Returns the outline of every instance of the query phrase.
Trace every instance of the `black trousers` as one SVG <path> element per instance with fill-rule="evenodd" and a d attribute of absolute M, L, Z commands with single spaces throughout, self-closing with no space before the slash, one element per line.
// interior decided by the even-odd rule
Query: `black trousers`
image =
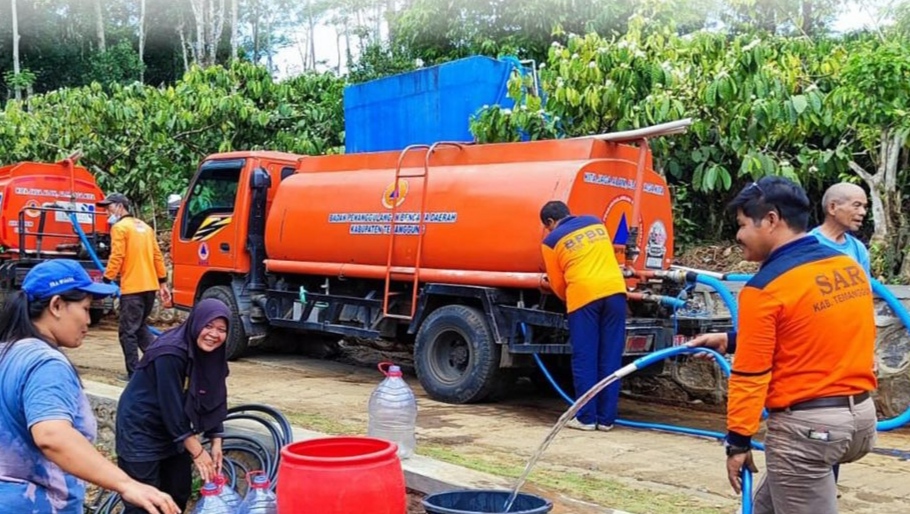
<path fill-rule="evenodd" d="M 155 487 L 171 496 L 182 511 L 185 509 L 192 492 L 192 459 L 188 452 L 182 452 L 176 455 L 160 461 L 144 462 L 131 462 L 118 458 L 118 466 L 130 477 L 142 483 Z M 122 514 L 147 514 L 144 509 L 130 505 L 124 501 L 125 509 Z"/>
<path fill-rule="evenodd" d="M 136 293 L 122 295 L 120 299 L 119 338 L 125 361 L 126 372 L 129 378 L 133 375 L 139 360 L 139 350 L 145 351 L 153 339 L 146 322 L 153 308 L 156 295 L 156 291 Z"/>

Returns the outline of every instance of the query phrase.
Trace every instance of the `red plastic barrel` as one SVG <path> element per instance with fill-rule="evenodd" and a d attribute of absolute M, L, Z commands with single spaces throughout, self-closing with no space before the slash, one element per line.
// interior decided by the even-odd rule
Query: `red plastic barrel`
<path fill-rule="evenodd" d="M 277 482 L 278 514 L 406 514 L 407 502 L 404 477 L 400 461 L 397 455 L 397 445 L 384 440 L 364 437 L 330 437 L 292 443 L 282 449 Z"/>

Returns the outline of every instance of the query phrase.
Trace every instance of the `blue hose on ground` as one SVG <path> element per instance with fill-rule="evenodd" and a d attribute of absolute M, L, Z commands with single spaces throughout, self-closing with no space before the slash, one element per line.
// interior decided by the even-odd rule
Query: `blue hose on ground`
<path fill-rule="evenodd" d="M 620 378 L 660 361 L 683 354 L 707 353 L 712 355 L 723 371 L 725 376 L 729 376 L 730 366 L 726 359 L 716 351 L 706 348 L 693 348 L 680 346 L 668 348 L 651 353 L 618 370 L 615 374 Z M 721 440 L 725 438 L 725 434 L 718 432 L 663 424 L 636 422 L 618 419 L 614 421 L 616 425 L 634 428 L 669 432 Z M 752 487 L 751 472 L 747 469 L 743 469 L 743 499 L 742 514 L 752 514 Z M 574 403 L 570 396 L 561 389 L 537 354 L 532 355 L 547 379 L 562 398 L 570 405 Z M 753 448 L 763 451 L 764 447 L 762 443 L 752 441 Z M 525 330 L 523 323 L 521 328 Z"/>
<path fill-rule="evenodd" d="M 870 281 L 873 293 L 879 296 L 886 303 L 908 331 L 910 331 L 910 314 L 900 301 L 887 289 L 887 287 L 873 277 Z M 902 414 L 890 419 L 880 420 L 876 424 L 877 431 L 883 432 L 890 431 L 900 428 L 910 423 L 910 405 Z M 724 279 L 728 281 L 746 282 L 753 276 L 748 274 L 725 274 Z"/>
<path fill-rule="evenodd" d="M 85 233 L 82 229 L 74 212 L 70 212 L 69 216 L 71 223 L 83 246 L 98 269 L 104 273 L 105 267 L 92 246 Z M 155 336 L 160 336 L 162 332 L 154 327 L 149 325 L 148 328 Z M 114 296 L 120 296 L 119 288 Z"/>

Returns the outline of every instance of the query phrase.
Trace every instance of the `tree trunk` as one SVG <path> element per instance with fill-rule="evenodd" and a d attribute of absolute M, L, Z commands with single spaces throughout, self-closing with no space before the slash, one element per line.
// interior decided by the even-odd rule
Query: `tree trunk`
<path fill-rule="evenodd" d="M 220 41 L 222 37 L 225 18 L 225 0 L 208 0 L 209 5 L 208 30 L 208 38 L 207 43 L 209 50 L 208 65 L 214 65 L 217 61 L 217 53 Z"/>
<path fill-rule="evenodd" d="M 259 0 L 253 0 L 253 5 L 254 5 L 252 17 L 252 29 L 253 47 L 252 62 L 258 62 L 259 56 L 259 25 L 261 12 L 259 8 Z"/>
<path fill-rule="evenodd" d="M 350 18 L 347 16 L 345 16 L 342 21 L 344 26 L 345 53 L 347 61 L 345 65 L 347 67 L 351 65 L 353 59 L 352 58 L 351 47 L 350 30 L 349 26 L 350 22 Z M 339 61 L 339 72 L 340 74 L 341 64 Z"/>
<path fill-rule="evenodd" d="M 231 0 L 231 33 L 230 37 L 231 41 L 231 58 L 236 59 L 238 55 L 238 0 Z"/>
<path fill-rule="evenodd" d="M 140 0 L 139 36 L 138 47 L 140 63 L 141 63 L 140 74 L 140 82 L 144 84 L 144 53 L 146 33 L 145 32 L 146 4 L 146 0 Z"/>
<path fill-rule="evenodd" d="M 101 53 L 107 52 L 106 51 L 105 30 L 104 25 L 103 11 L 101 1 L 103 0 L 94 0 L 94 6 L 96 26 L 96 31 L 98 42 L 98 48 Z"/>
<path fill-rule="evenodd" d="M 908 130 L 883 129 L 880 138 L 879 154 L 875 160 L 878 169 L 873 175 L 854 161 L 848 162 L 849 167 L 860 176 L 869 188 L 874 230 L 872 242 L 884 247 L 902 248 L 901 234 L 899 228 L 905 224 L 906 216 L 901 210 L 901 194 L 897 186 L 897 180 L 901 151 L 908 137 Z M 910 277 L 910 248 L 904 252 L 900 270 L 901 276 Z"/>
<path fill-rule="evenodd" d="M 342 56 L 341 43 L 342 35 L 341 30 L 340 32 L 336 26 L 336 41 L 337 57 L 338 61 L 337 64 L 336 73 L 340 75 L 341 71 Z"/>
<path fill-rule="evenodd" d="M 316 67 L 315 46 L 315 16 L 311 8 L 308 8 L 308 13 L 309 41 L 309 56 L 313 71 L 315 71 Z M 311 7 L 311 1 L 310 4 Z"/>
<path fill-rule="evenodd" d="M 873 242 L 884 242 L 891 233 L 889 219 L 886 206 L 886 191 L 884 191 L 882 186 L 883 178 L 880 173 L 870 174 L 855 162 L 849 161 L 849 167 L 860 176 L 869 188 L 871 208 L 873 221 L 874 230 L 872 238 Z"/>
<path fill-rule="evenodd" d="M 187 41 L 184 29 L 185 29 L 185 23 L 182 13 L 180 19 L 178 26 L 178 32 L 180 40 L 181 46 L 182 55 L 184 67 L 184 72 L 188 71 L 189 67 L 189 56 L 187 50 Z"/>
<path fill-rule="evenodd" d="M 396 9 L 396 4 L 395 0 L 387 0 L 386 9 L 386 18 L 388 22 L 388 41 L 391 43 L 395 41 L 395 35 L 394 28 L 398 12 Z"/>
<path fill-rule="evenodd" d="M 267 68 L 270 74 L 273 70 L 273 56 L 272 41 L 273 19 L 274 14 L 270 13 L 267 19 L 266 23 L 268 24 L 266 26 Z"/>
<path fill-rule="evenodd" d="M 205 62 L 207 52 L 205 47 L 206 33 L 206 18 L 205 0 L 190 0 L 195 22 L 196 34 L 196 40 L 192 46 L 194 61 L 204 68 L 208 65 Z"/>
<path fill-rule="evenodd" d="M 804 35 L 812 36 L 814 35 L 813 12 L 813 2 L 816 0 L 802 0 L 801 5 L 801 30 Z"/>
<path fill-rule="evenodd" d="M 301 36 L 295 37 L 296 47 L 302 66 L 302 71 L 305 72 L 309 69 L 307 68 L 308 60 L 308 56 L 305 50 L 308 44 L 309 33 L 304 33 L 302 37 L 303 39 L 301 42 Z"/>
<path fill-rule="evenodd" d="M 372 43 L 376 45 L 380 44 L 382 40 L 381 35 L 382 18 L 383 10 L 382 2 L 377 1 L 375 5 L 375 15 L 373 35 L 373 39 Z"/>
<path fill-rule="evenodd" d="M 11 9 L 13 37 L 13 75 L 18 80 L 20 72 L 19 43 L 20 36 L 18 30 L 17 0 L 12 0 L 11 5 Z M 20 102 L 22 98 L 21 92 L 21 88 L 17 80 L 14 89 L 15 99 Z"/>

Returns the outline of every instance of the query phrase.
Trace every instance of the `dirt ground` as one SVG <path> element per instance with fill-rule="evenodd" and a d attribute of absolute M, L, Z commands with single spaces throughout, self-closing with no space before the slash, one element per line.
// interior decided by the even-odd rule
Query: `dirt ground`
<path fill-rule="evenodd" d="M 650 431 L 619 428 L 607 433 L 564 430 L 541 459 L 530 481 L 537 494 L 548 491 L 637 514 L 656 513 L 702 514 L 736 512 L 739 503 L 726 480 L 722 446 L 717 441 Z M 521 385 L 499 403 L 456 406 L 429 400 L 414 376 L 405 376 L 419 398 L 418 453 L 463 466 L 508 477 L 517 477 L 529 458 L 565 407 L 556 396 Z M 229 381 L 231 403 L 265 403 L 281 409 L 296 425 L 331 434 L 365 434 L 368 396 L 382 377 L 374 368 L 261 351 L 232 363 Z M 841 513 L 868 514 L 906 513 L 910 507 L 910 462 L 897 457 L 872 453 L 860 462 L 841 467 Z M 124 372 L 115 326 L 108 320 L 92 331 L 81 349 L 68 352 L 84 378 L 123 386 L 116 377 Z M 665 423 L 723 431 L 723 415 L 698 410 L 677 408 L 623 399 L 620 405 L 621 419 Z M 910 430 L 880 434 L 878 446 L 884 450 L 893 449 L 905 458 L 910 447 Z M 764 469 L 763 454 L 756 455 L 760 469 Z M 423 512 L 415 499 L 413 513 Z"/>

